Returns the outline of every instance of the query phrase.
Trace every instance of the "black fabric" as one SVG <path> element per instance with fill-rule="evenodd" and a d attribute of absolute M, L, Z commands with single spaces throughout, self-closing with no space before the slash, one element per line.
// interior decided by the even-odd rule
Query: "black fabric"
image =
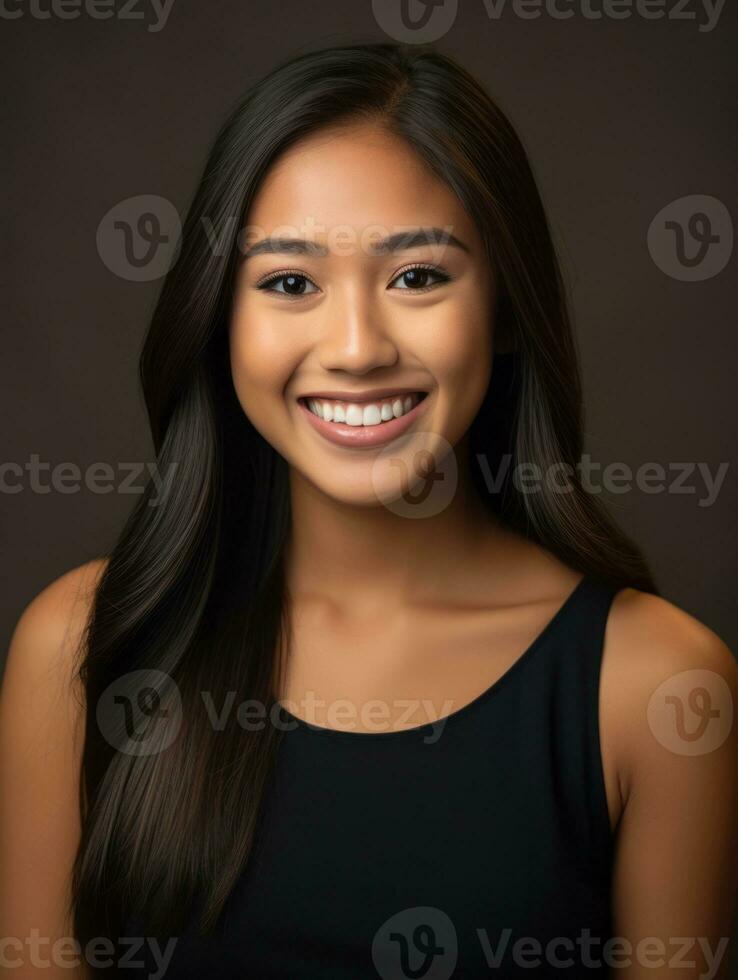
<path fill-rule="evenodd" d="M 197 937 L 194 924 L 177 941 L 166 972 L 156 966 L 148 946 L 130 954 L 133 961 L 149 956 L 145 970 L 124 969 L 123 975 L 175 978 L 268 978 L 318 980 L 487 978 L 604 976 L 611 925 L 610 887 L 613 847 L 601 759 L 598 720 L 599 681 L 604 629 L 614 590 L 585 577 L 534 642 L 494 685 L 440 723 L 394 732 L 342 732 L 314 727 L 283 713 L 289 722 L 263 812 L 254 858 L 230 898 L 218 938 Z"/>

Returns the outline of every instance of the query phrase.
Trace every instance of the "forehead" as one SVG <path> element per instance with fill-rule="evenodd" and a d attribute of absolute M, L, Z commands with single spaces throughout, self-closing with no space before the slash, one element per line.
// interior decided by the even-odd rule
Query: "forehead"
<path fill-rule="evenodd" d="M 247 217 L 247 225 L 260 227 L 270 234 L 277 226 L 316 227 L 312 237 L 321 238 L 320 230 L 346 226 L 359 230 L 378 225 L 391 233 L 398 226 L 450 226 L 453 233 L 473 246 L 479 243 L 476 227 L 451 189 L 431 171 L 405 141 L 375 124 L 366 122 L 322 130 L 310 135 L 286 150 L 270 168 L 257 192 Z"/>

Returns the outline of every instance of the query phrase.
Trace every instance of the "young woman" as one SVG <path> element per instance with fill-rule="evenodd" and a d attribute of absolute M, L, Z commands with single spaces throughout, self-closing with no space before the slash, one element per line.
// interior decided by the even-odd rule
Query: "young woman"
<path fill-rule="evenodd" d="M 142 355 L 141 375 L 160 472 L 176 474 L 157 502 L 153 485 L 133 512 L 111 555 L 65 574 L 28 605 L 13 637 L 2 697 L 2 927 L 24 976 L 69 977 L 73 954 L 36 968 L 26 936 L 76 937 L 80 975 L 294 978 L 553 976 L 692 977 L 723 976 L 735 902 L 738 799 L 738 745 L 731 721 L 738 680 L 734 657 L 710 630 L 658 596 L 641 554 L 612 524 L 580 479 L 581 391 L 563 285 L 539 195 L 522 145 L 501 110 L 459 65 L 429 48 L 370 43 L 299 56 L 260 81 L 236 108 L 217 137 L 184 225 L 179 259 L 166 277 Z"/>

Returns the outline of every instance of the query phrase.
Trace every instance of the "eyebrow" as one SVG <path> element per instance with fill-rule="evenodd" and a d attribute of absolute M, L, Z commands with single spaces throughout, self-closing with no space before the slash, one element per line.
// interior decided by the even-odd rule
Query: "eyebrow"
<path fill-rule="evenodd" d="M 430 244 L 449 244 L 469 253 L 469 247 L 449 232 L 437 227 L 412 229 L 394 234 L 368 245 L 369 254 L 376 256 Z M 268 237 L 255 243 L 245 250 L 243 260 L 261 254 L 281 253 L 307 255 L 321 257 L 328 255 L 328 248 L 314 242 L 298 238 Z"/>

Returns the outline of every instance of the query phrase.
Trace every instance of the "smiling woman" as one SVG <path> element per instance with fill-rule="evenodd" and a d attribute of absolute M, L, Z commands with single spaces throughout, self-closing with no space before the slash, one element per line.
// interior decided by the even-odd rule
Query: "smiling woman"
<path fill-rule="evenodd" d="M 576 476 L 582 448 L 581 390 L 563 283 L 530 165 L 511 124 L 478 83 L 454 61 L 426 47 L 367 44 L 308 53 L 271 72 L 248 92 L 217 136 L 184 226 L 180 256 L 164 283 L 142 354 L 141 375 L 160 472 L 178 474 L 155 507 L 151 483 L 109 556 L 52 584 L 23 615 L 11 648 L 0 732 L 5 807 L 0 825 L 5 883 L 23 897 L 16 910 L 2 909 L 6 936 L 36 927 L 58 936 L 69 916 L 89 974 L 107 976 L 98 949 L 103 938 L 139 937 L 120 968 L 168 977 L 383 978 L 520 976 L 579 976 L 618 967 L 624 980 L 667 976 L 687 955 L 692 964 L 680 977 L 721 976 L 736 893 L 732 860 L 738 841 L 738 742 L 732 721 L 738 674 L 732 655 L 709 629 L 657 596 L 646 562 Z M 490 485 L 486 477 L 503 460 L 569 472 L 569 483 L 528 491 L 507 472 Z M 60 761 L 49 790 L 36 722 L 45 717 Z M 226 251 L 211 252 L 205 229 L 221 222 L 233 228 Z M 54 663 L 67 665 L 80 697 L 65 702 Z"/>
<path fill-rule="evenodd" d="M 421 449 L 439 459 L 442 444 L 456 445 L 468 428 L 489 387 L 495 281 L 480 232 L 453 191 L 422 162 L 407 141 L 374 120 L 323 128 L 283 153 L 264 179 L 245 219 L 250 236 L 239 271 L 230 326 L 230 356 L 236 392 L 245 414 L 294 469 L 335 500 L 362 502 L 388 498 L 402 470 L 397 464 L 397 453 L 408 463 Z M 318 228 L 312 239 L 259 237 L 255 229 Z M 414 433 L 388 456 L 346 452 L 346 448 L 377 448 L 407 433 L 412 425 Z M 344 228 L 340 248 L 325 246 L 326 229 Z M 344 382 L 339 388 L 325 388 L 327 379 Z"/>

